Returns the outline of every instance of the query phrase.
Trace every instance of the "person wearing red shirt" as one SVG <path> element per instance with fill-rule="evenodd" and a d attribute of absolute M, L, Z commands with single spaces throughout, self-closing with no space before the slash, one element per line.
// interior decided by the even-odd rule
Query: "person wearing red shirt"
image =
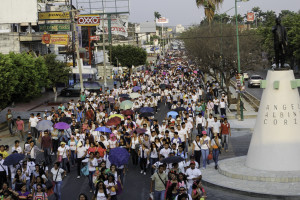
<path fill-rule="evenodd" d="M 228 122 L 227 118 L 224 118 L 224 122 L 221 125 L 220 129 L 221 129 L 220 131 L 222 135 L 222 148 L 226 149 L 225 150 L 225 152 L 228 152 L 228 146 L 229 140 L 229 136 L 231 136 L 231 132 L 230 125 Z"/>

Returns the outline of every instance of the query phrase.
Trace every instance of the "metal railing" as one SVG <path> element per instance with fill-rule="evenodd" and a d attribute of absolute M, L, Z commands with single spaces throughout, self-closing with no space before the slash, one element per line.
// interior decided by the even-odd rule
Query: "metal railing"
<path fill-rule="evenodd" d="M 253 108 L 256 112 L 258 111 L 260 104 L 260 100 L 258 99 L 247 91 L 246 90 L 243 94 L 243 99 L 245 99 Z M 235 81 L 231 80 L 230 83 L 230 85 L 234 88 L 236 88 L 236 84 Z"/>

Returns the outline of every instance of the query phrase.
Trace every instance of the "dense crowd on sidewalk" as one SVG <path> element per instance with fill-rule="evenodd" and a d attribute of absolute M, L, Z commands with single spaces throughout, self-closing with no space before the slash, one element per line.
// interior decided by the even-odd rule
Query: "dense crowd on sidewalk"
<path fill-rule="evenodd" d="M 20 141 L 16 139 L 14 147 L 0 145 L 0 182 L 2 199 L 36 199 L 45 200 L 54 193 L 56 199 L 61 200 L 61 186 L 64 179 L 72 170 L 76 170 L 78 179 L 88 178 L 90 191 L 94 200 L 115 200 L 122 193 L 124 176 L 128 169 L 128 165 L 140 166 L 140 170 L 136 172 L 144 175 L 151 174 L 150 198 L 157 200 L 180 200 L 184 199 L 199 200 L 206 199 L 206 192 L 201 182 L 202 176 L 201 170 L 204 170 L 213 158 L 215 169 L 218 169 L 218 158 L 221 151 L 227 152 L 231 133 L 230 126 L 226 117 L 227 103 L 227 96 L 219 93 L 219 86 L 217 82 L 211 81 L 204 82 L 202 72 L 181 57 L 176 57 L 170 52 L 163 60 L 158 57 L 157 62 L 151 66 L 132 73 L 121 76 L 115 73 L 115 84 L 113 88 L 105 88 L 102 92 L 92 93 L 86 90 L 81 94 L 79 100 L 73 100 L 40 114 L 30 116 L 28 127 L 25 127 L 24 121 L 9 110 L 6 117 L 10 133 L 15 134 L 14 127 L 21 140 L 26 140 L 24 146 L 20 146 Z M 122 148 L 130 155 L 131 161 L 121 163 L 112 159 L 113 150 Z M 5 163 L 18 156 L 12 154 L 23 154 L 25 158 L 11 165 Z M 42 163 L 38 158 L 39 152 L 43 153 L 44 158 Z M 79 199 L 87 199 L 86 194 L 79 194 Z M 171 111 L 164 116 L 162 109 Z"/>

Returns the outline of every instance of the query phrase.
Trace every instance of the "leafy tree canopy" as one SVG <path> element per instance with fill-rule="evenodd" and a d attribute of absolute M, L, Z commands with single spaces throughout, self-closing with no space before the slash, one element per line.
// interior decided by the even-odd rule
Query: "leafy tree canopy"
<path fill-rule="evenodd" d="M 147 54 L 145 50 L 139 47 L 137 47 L 130 45 L 122 45 L 124 46 L 119 45 L 117 46 L 113 46 L 111 49 L 110 55 L 111 55 L 110 59 L 112 64 L 116 66 L 117 66 L 117 60 L 120 65 L 129 67 L 130 68 L 131 68 L 133 64 L 134 66 L 143 65 L 146 63 L 147 58 Z"/>

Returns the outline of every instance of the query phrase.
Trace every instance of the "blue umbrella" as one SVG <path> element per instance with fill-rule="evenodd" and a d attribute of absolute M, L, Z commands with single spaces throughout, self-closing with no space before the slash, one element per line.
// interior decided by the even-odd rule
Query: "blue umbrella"
<path fill-rule="evenodd" d="M 140 113 L 151 112 L 149 113 L 154 112 L 153 108 L 149 107 L 148 107 L 144 107 L 140 109 L 139 111 Z"/>
<path fill-rule="evenodd" d="M 171 111 L 167 113 L 167 117 L 168 116 L 172 115 L 170 116 L 175 119 L 178 114 L 176 111 Z"/>
<path fill-rule="evenodd" d="M 71 126 L 64 122 L 59 122 L 55 124 L 54 127 L 54 128 L 59 129 L 63 129 L 63 130 L 71 128 L 69 127 Z"/>
<path fill-rule="evenodd" d="M 36 125 L 37 130 L 41 131 L 50 130 L 52 128 L 53 124 L 50 120 L 42 120 L 38 122 L 37 127 Z"/>
<path fill-rule="evenodd" d="M 94 130 L 97 131 L 102 132 L 111 133 L 111 130 L 109 128 L 102 126 L 104 127 L 99 127 Z"/>
<path fill-rule="evenodd" d="M 142 90 L 140 86 L 134 86 L 132 90 L 134 92 L 141 91 Z"/>
<path fill-rule="evenodd" d="M 123 165 L 128 164 L 129 159 L 130 155 L 126 149 L 125 148 L 117 147 L 118 148 L 114 148 L 110 150 L 109 155 L 109 162 L 110 160 L 111 164 L 116 164 L 114 165 L 119 166 Z"/>
<path fill-rule="evenodd" d="M 9 166 L 10 165 L 15 165 L 19 163 L 19 162 L 25 158 L 25 155 L 24 154 L 14 153 L 5 158 L 3 165 Z"/>

